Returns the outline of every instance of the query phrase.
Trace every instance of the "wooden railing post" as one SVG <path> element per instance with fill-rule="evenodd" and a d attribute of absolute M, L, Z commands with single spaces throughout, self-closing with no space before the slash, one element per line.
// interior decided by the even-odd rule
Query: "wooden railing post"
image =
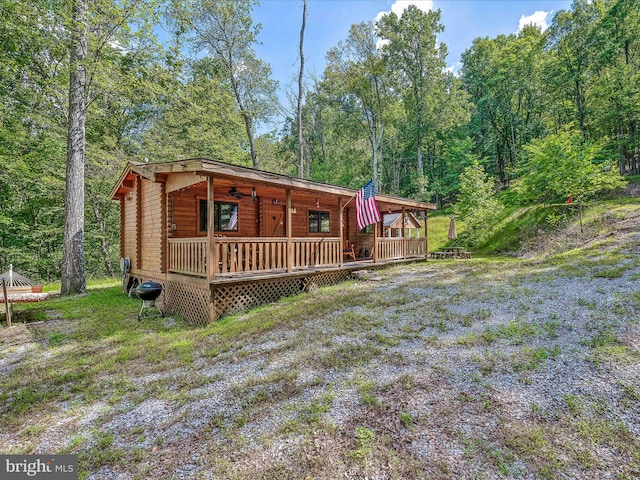
<path fill-rule="evenodd" d="M 2 289 L 5 306 L 5 312 L 7 323 L 7 327 L 11 327 L 12 325 L 12 320 L 11 315 L 12 313 L 11 308 L 11 304 L 9 301 L 6 287 L 6 283 L 4 279 L 2 279 Z"/>
<path fill-rule="evenodd" d="M 215 249 L 215 239 L 214 206 L 215 206 L 214 199 L 214 180 L 212 176 L 208 176 L 207 201 L 207 247 L 206 251 L 207 253 L 206 257 L 207 261 L 207 279 L 210 283 L 215 278 L 215 264 L 216 260 Z"/>
<path fill-rule="evenodd" d="M 339 236 L 340 240 L 339 257 L 339 265 L 342 266 L 344 261 L 343 249 L 345 249 L 344 226 L 344 218 L 343 205 L 343 201 L 340 196 L 338 200 L 339 218 Z"/>
<path fill-rule="evenodd" d="M 405 221 L 406 215 L 406 211 L 405 207 L 402 207 L 401 230 L 401 236 L 403 240 L 402 243 L 402 258 L 406 258 L 406 242 L 407 244 L 406 235 Z"/>
<path fill-rule="evenodd" d="M 428 256 L 428 220 L 427 222 L 428 214 L 428 210 L 424 209 L 424 233 L 425 241 L 424 239 L 425 245 L 425 257 Z"/>
<path fill-rule="evenodd" d="M 291 190 L 287 188 L 286 193 L 286 234 L 287 238 L 286 251 L 286 264 L 287 272 L 291 273 L 293 269 L 293 252 L 292 229 L 292 219 Z"/>
<path fill-rule="evenodd" d="M 373 262 L 376 263 L 378 259 L 378 227 L 379 223 L 374 223 L 373 226 L 373 237 L 374 235 L 373 241 L 374 245 L 373 254 Z"/>

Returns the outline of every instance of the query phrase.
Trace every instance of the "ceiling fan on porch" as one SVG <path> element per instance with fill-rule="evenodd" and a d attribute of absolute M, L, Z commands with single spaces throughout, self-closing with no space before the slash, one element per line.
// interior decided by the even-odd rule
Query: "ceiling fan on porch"
<path fill-rule="evenodd" d="M 232 186 L 228 193 L 228 195 L 233 197 L 237 199 L 241 199 L 246 195 L 248 195 L 241 192 L 234 186 Z M 253 187 L 250 195 L 253 201 L 257 201 L 257 197 L 255 187 Z"/>
<path fill-rule="evenodd" d="M 238 191 L 236 187 L 234 186 L 229 190 L 228 195 L 234 197 L 238 199 L 241 199 L 244 195 L 242 192 Z"/>

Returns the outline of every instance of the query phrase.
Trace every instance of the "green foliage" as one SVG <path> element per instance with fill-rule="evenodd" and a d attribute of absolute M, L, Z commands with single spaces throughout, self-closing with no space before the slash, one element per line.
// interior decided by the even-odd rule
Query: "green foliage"
<path fill-rule="evenodd" d="M 517 34 L 501 35 L 493 39 L 485 38 L 475 38 L 471 47 L 463 53 L 462 81 L 469 92 L 476 107 L 468 127 L 474 141 L 473 152 L 480 156 L 494 159 L 490 173 L 495 173 L 504 185 L 512 178 L 513 171 L 521 162 L 522 146 L 544 132 L 545 101 L 542 84 L 544 36 L 538 28 L 529 25 Z"/>
<path fill-rule="evenodd" d="M 456 214 L 465 220 L 467 233 L 464 237 L 465 241 L 472 246 L 480 243 L 486 238 L 502 212 L 503 208 L 494 194 L 494 183 L 486 173 L 478 161 L 474 159 L 472 164 L 465 168 L 460 178 L 460 190 L 454 210 Z"/>
<path fill-rule="evenodd" d="M 220 72 L 220 77 L 225 78 L 239 114 L 242 118 L 251 156 L 252 166 L 258 169 L 259 163 L 255 146 L 255 123 L 269 119 L 277 109 L 278 102 L 275 93 L 278 83 L 271 79 L 271 67 L 261 59 L 256 57 L 253 47 L 262 25 L 253 23 L 251 11 L 257 0 L 232 1 L 228 0 L 190 0 L 185 2 L 173 2 L 171 6 L 174 23 L 179 30 L 190 35 L 190 42 L 197 52 L 209 54 L 213 58 Z"/>
<path fill-rule="evenodd" d="M 142 155 L 154 161 L 169 161 L 181 158 L 206 157 L 231 163 L 249 165 L 250 157 L 243 148 L 244 138 L 242 118 L 237 110 L 232 94 L 225 86 L 225 79 L 220 77 L 215 63 L 207 58 L 195 61 L 187 70 L 188 78 L 184 83 L 178 83 L 172 86 L 171 98 L 167 100 L 156 120 L 143 136 Z"/>
<path fill-rule="evenodd" d="M 614 169 L 615 163 L 604 155 L 600 145 L 584 141 L 580 133 L 572 130 L 568 130 L 537 139 L 525 147 L 527 160 L 523 169 L 522 184 L 522 201 L 536 201 L 565 200 L 572 195 L 574 201 L 581 202 L 589 200 L 602 191 L 613 189 L 623 184 L 622 178 Z"/>
<path fill-rule="evenodd" d="M 640 54 L 640 3 L 633 0 L 576 0 L 569 8 L 557 12 L 548 31 L 529 26 L 516 34 L 476 39 L 464 53 L 460 76 L 446 72 L 447 46 L 436 39 L 444 28 L 439 11 L 424 12 L 414 7 L 356 26 L 331 50 L 324 75 L 312 80 L 303 105 L 306 176 L 314 180 L 357 188 L 376 175 L 382 192 L 432 201 L 447 210 L 455 203 L 467 232 L 460 231 L 460 241 L 479 251 L 517 251 L 528 235 L 550 231 L 572 218 L 573 209 L 514 211 L 533 202 L 564 202 L 570 194 L 581 203 L 622 184 L 613 167 L 625 173 L 640 174 Z M 254 141 L 249 138 L 259 122 L 270 118 L 277 106 L 269 67 L 253 50 L 261 28 L 251 19 L 256 0 L 173 2 L 171 9 L 160 1 L 89 1 L 89 83 L 86 134 L 85 257 L 88 276 L 117 275 L 119 210 L 107 196 L 126 159 L 158 161 L 201 156 L 242 164 L 250 163 L 254 149 L 263 169 L 295 175 L 297 138 L 295 120 L 287 119 L 280 130 L 269 132 Z M 17 270 L 37 281 L 59 278 L 62 240 L 69 71 L 70 3 L 62 2 L 0 0 L 0 272 L 13 262 Z M 498 197 L 512 216 L 509 223 L 491 193 L 496 182 L 502 187 Z M 161 44 L 155 34 L 160 23 L 170 26 L 171 36 Z M 435 228 L 429 232 L 431 249 L 446 242 Z M 188 45 L 200 54 L 190 62 L 183 56 Z M 377 37 L 385 39 L 384 48 L 376 48 Z M 483 165 L 484 177 L 473 160 Z"/>

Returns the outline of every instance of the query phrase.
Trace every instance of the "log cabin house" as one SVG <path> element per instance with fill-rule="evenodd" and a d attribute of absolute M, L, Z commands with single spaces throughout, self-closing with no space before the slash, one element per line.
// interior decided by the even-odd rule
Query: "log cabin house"
<path fill-rule="evenodd" d="M 196 324 L 205 324 L 225 314 L 239 311 L 311 289 L 345 280 L 355 270 L 427 258 L 427 212 L 435 208 L 433 204 L 383 195 L 375 195 L 382 214 L 421 215 L 424 219 L 424 233 L 418 237 L 405 235 L 402 220 L 398 237 L 383 237 L 383 221 L 360 232 L 356 227 L 355 190 L 291 177 L 206 159 L 199 158 L 162 163 L 128 162 L 111 194 L 112 199 L 120 201 L 120 251 L 129 268 L 124 273 L 123 286 L 127 292 L 135 283 L 152 279 L 162 284 L 164 309 Z"/>

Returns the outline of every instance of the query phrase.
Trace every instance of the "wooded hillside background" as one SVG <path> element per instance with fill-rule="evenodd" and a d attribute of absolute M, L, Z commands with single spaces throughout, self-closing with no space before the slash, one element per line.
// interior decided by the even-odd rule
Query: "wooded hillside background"
<path fill-rule="evenodd" d="M 621 183 L 618 174 L 640 174 L 640 3 L 635 0 L 576 0 L 569 10 L 557 12 L 547 32 L 530 25 L 517 34 L 476 39 L 463 54 L 463 67 L 456 73 L 446 70 L 447 45 L 436 41 L 443 28 L 438 10 L 425 13 L 412 6 L 399 17 L 392 13 L 375 23 L 353 25 L 348 36 L 327 53 L 327 67 L 320 77 L 306 76 L 302 110 L 303 165 L 299 160 L 297 95 L 290 93 L 291 105 L 279 105 L 269 65 L 257 58 L 253 49 L 260 30 L 250 19 L 254 1 L 193 0 L 178 2 L 155 0 L 91 0 L 87 14 L 88 50 L 86 61 L 85 254 L 87 274 L 97 276 L 118 274 L 118 206 L 108 195 L 126 160 L 154 162 L 201 156 L 358 189 L 373 177 L 380 192 L 428 200 L 470 216 L 475 208 L 491 213 L 499 208 L 498 191 L 508 189 L 509 202 L 524 204 L 543 201 L 587 200 L 601 190 Z M 63 237 L 72 8 L 72 0 L 0 1 L 0 271 L 13 263 L 18 271 L 40 281 L 60 278 Z M 287 120 L 276 130 L 264 134 L 258 127 L 283 112 Z M 157 32 L 170 32 L 161 43 Z M 480 202 L 475 194 L 488 188 Z"/>

